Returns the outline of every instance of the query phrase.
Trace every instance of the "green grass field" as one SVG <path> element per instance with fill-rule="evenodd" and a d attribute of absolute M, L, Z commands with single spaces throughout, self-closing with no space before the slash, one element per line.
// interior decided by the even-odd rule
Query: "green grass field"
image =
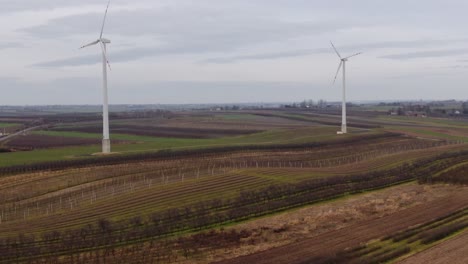
<path fill-rule="evenodd" d="M 217 116 L 221 119 L 226 120 L 233 120 L 237 121 L 246 120 L 253 120 L 259 117 L 251 114 L 224 114 L 226 115 L 221 115 Z"/>
<path fill-rule="evenodd" d="M 11 123 L 0 123 L 0 128 L 5 128 L 12 127 L 20 125 L 21 124 Z"/>

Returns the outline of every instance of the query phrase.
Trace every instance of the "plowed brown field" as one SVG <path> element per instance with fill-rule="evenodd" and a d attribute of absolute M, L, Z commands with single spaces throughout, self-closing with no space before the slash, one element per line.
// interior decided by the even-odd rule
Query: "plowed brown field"
<path fill-rule="evenodd" d="M 453 264 L 463 264 L 468 263 L 468 230 L 465 230 L 463 233 L 453 238 L 435 246 L 431 248 L 409 257 L 398 263 L 403 264 L 417 264 L 421 263 L 442 264 L 450 263 Z"/>
<path fill-rule="evenodd" d="M 382 218 L 369 220 L 360 222 L 346 228 L 341 229 L 322 234 L 315 237 L 272 249 L 229 260 L 218 262 L 220 264 L 238 264 L 251 263 L 262 264 L 283 263 L 287 264 L 304 263 L 315 258 L 327 256 L 350 247 L 356 246 L 362 243 L 375 239 L 381 238 L 385 236 L 408 228 L 415 225 L 424 223 L 449 214 L 455 211 L 468 207 L 468 196 L 463 193 L 455 193 L 448 197 L 442 198 L 427 204 L 413 207 Z"/>

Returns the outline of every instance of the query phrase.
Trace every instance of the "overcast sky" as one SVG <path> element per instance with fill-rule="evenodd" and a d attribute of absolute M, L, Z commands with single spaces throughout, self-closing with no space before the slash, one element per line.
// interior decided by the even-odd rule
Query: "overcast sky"
<path fill-rule="evenodd" d="M 348 95 L 349 100 L 440 99 L 468 99 L 468 15 L 468 0 L 332 0 L 326 1 L 310 0 L 112 0 L 104 35 L 113 42 L 107 48 L 112 70 L 109 74 L 110 103 L 120 103 L 218 103 L 299 101 L 305 99 L 339 100 L 341 95 L 341 79 L 332 87 L 332 83 L 339 61 L 328 42 L 332 40 L 343 56 L 363 51 L 361 56 L 353 57 L 347 65 Z M 0 0 L 0 105 L 73 104 L 98 104 L 102 101 L 100 48 L 96 46 L 81 50 L 77 48 L 98 38 L 107 0 Z"/>

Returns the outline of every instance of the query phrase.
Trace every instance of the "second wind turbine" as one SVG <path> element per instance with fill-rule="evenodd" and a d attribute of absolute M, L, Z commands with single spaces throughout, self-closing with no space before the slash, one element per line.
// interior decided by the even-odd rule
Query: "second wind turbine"
<path fill-rule="evenodd" d="M 109 154 L 111 151 L 111 146 L 109 128 L 109 117 L 108 96 L 107 67 L 108 65 L 110 70 L 110 65 L 107 58 L 107 52 L 106 45 L 111 43 L 111 41 L 107 39 L 103 38 L 103 33 L 107 15 L 108 9 L 110 4 L 110 0 L 109 1 L 105 13 L 100 35 L 99 39 L 95 41 L 81 47 L 81 49 L 87 47 L 95 45 L 100 44 L 102 52 L 103 84 L 103 128 L 102 151 L 103 154 Z"/>
<path fill-rule="evenodd" d="M 338 131 L 337 134 L 346 134 L 347 132 L 347 123 L 346 102 L 346 63 L 348 60 L 350 58 L 361 54 L 361 52 L 352 55 L 344 58 L 342 57 L 332 42 L 331 43 L 331 44 L 336 53 L 340 59 L 340 62 L 334 79 L 333 84 L 335 83 L 339 73 L 340 69 L 343 68 L 343 89 L 342 94 L 343 92 L 342 105 L 342 118 L 341 131 Z"/>

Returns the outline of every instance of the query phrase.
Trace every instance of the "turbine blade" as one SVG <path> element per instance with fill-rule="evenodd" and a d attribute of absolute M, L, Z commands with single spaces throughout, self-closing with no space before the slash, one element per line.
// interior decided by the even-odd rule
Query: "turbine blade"
<path fill-rule="evenodd" d="M 355 54 L 354 54 L 345 58 L 346 59 L 356 56 L 362 54 L 362 52 L 360 52 Z"/>
<path fill-rule="evenodd" d="M 81 49 L 91 46 L 95 45 L 100 42 L 99 41 L 99 40 L 97 40 L 95 41 L 85 45 L 80 48 Z"/>
<path fill-rule="evenodd" d="M 102 38 L 104 30 L 106 19 L 108 11 L 108 10 L 110 3 L 111 0 L 109 0 L 107 5 L 103 21 L 100 35 L 100 38 Z"/>
<path fill-rule="evenodd" d="M 107 53 L 105 45 L 101 42 L 100 42 L 103 55 L 106 61 L 107 65 L 110 68 L 108 69 L 112 71 L 112 69 L 107 56 Z"/>
<path fill-rule="evenodd" d="M 333 83 L 334 86 L 335 83 L 337 78 L 343 63 L 343 61 L 340 61 L 340 63 L 337 70 Z"/>
<path fill-rule="evenodd" d="M 331 44 L 336 53 L 341 60 L 342 58 L 340 54 L 337 50 L 333 43 L 330 41 Z"/>

